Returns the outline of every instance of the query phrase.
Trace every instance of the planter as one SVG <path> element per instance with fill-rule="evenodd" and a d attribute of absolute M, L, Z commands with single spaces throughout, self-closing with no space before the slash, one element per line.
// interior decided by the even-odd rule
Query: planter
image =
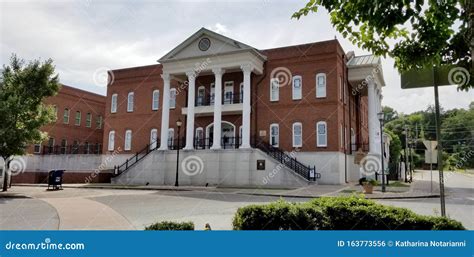
<path fill-rule="evenodd" d="M 372 194 L 373 192 L 373 185 L 369 184 L 370 183 L 366 183 L 362 185 L 363 189 L 364 189 L 364 193 L 368 194 Z"/>

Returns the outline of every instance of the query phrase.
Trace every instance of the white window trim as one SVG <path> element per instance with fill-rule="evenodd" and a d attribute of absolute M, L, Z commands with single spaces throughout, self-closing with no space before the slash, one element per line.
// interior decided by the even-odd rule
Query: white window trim
<path fill-rule="evenodd" d="M 33 146 L 34 150 L 33 148 L 35 154 L 37 154 L 41 153 L 42 145 L 40 144 L 34 144 L 34 148 Z M 36 147 L 38 147 L 38 151 L 36 151 Z"/>
<path fill-rule="evenodd" d="M 109 132 L 108 139 L 108 151 L 113 151 L 115 148 L 115 132 L 116 131 L 112 130 Z"/>
<path fill-rule="evenodd" d="M 294 124 L 293 122 L 292 129 L 292 139 L 293 147 L 302 147 L 303 143 L 303 130 L 302 123 L 300 122 L 295 122 Z M 301 140 L 301 144 L 295 144 L 295 127 L 299 125 L 301 128 L 301 136 L 300 134 Z"/>
<path fill-rule="evenodd" d="M 174 128 L 169 128 L 168 131 L 167 144 L 169 145 L 171 142 L 171 147 L 173 145 L 175 137 L 174 139 Z M 171 134 L 171 138 L 170 136 L 170 132 L 172 132 Z M 170 143 L 170 139 L 172 139 L 171 141 Z"/>
<path fill-rule="evenodd" d="M 176 108 L 177 96 L 177 92 L 176 88 L 171 88 L 170 91 L 169 101 L 170 101 L 169 107 L 170 109 L 174 109 Z M 172 101 L 172 97 L 173 93 L 171 92 L 174 92 L 174 105 L 175 106 L 171 105 Z"/>
<path fill-rule="evenodd" d="M 316 133 L 317 147 L 327 147 L 328 137 L 327 122 L 323 121 L 320 121 L 316 123 Z M 324 144 L 320 143 L 319 136 L 324 134 L 320 134 L 319 131 L 319 125 L 324 125 L 325 127 L 325 134 L 324 132 L 325 141 L 326 143 Z"/>
<path fill-rule="evenodd" d="M 279 124 L 275 123 L 271 123 L 273 124 L 270 124 L 270 145 L 271 145 L 274 147 L 279 147 L 279 135 L 280 133 L 279 128 Z M 277 143 L 275 145 L 272 145 L 272 135 L 273 137 L 272 133 L 272 129 L 273 127 L 277 127 L 277 130 L 278 132 L 276 136 L 276 141 Z"/>
<path fill-rule="evenodd" d="M 117 106 L 118 94 L 114 93 L 113 95 L 112 93 L 111 100 L 111 113 L 116 113 L 117 111 Z"/>
<path fill-rule="evenodd" d="M 134 110 L 134 92 L 129 92 L 127 96 L 127 112 L 133 112 Z"/>
<path fill-rule="evenodd" d="M 80 126 L 82 121 L 82 113 L 80 111 L 76 111 L 75 113 L 74 124 L 76 126 Z M 77 114 L 79 114 L 79 125 L 77 122 Z"/>
<path fill-rule="evenodd" d="M 86 113 L 86 127 L 91 128 L 92 126 L 92 114 L 90 113 Z"/>
<path fill-rule="evenodd" d="M 156 90 L 153 90 L 152 95 L 152 110 L 158 110 L 159 108 L 159 102 L 160 92 L 157 88 Z M 156 106 L 155 104 L 156 102 Z"/>
<path fill-rule="evenodd" d="M 274 78 L 270 79 L 270 101 L 272 102 L 279 101 L 279 88 L 280 88 L 279 84 L 279 80 L 277 78 Z M 275 98 L 273 96 L 273 91 L 274 89 L 273 84 L 276 80 L 276 83 L 278 83 L 278 85 L 275 90 L 276 91 Z"/>
<path fill-rule="evenodd" d="M 225 81 L 224 84 L 224 92 L 223 96 L 224 98 L 223 102 L 227 104 L 231 104 L 233 103 L 234 93 L 234 81 Z M 227 97 L 227 93 L 229 92 L 231 93 L 231 97 L 229 100 Z"/>
<path fill-rule="evenodd" d="M 127 130 L 125 131 L 124 144 L 124 150 L 126 151 L 130 151 L 132 147 L 132 130 Z"/>
<path fill-rule="evenodd" d="M 316 75 L 316 98 L 326 98 L 327 94 L 327 78 L 325 73 L 319 73 L 317 74 Z M 323 92 L 319 92 L 318 78 L 320 77 L 324 77 L 324 94 L 321 93 Z"/>
<path fill-rule="evenodd" d="M 70 118 L 70 110 L 67 108 L 64 109 L 63 118 L 63 124 L 69 124 Z M 67 117 L 67 120 L 68 121 L 64 122 L 64 118 Z"/>
<path fill-rule="evenodd" d="M 302 89 L 303 85 L 302 80 L 302 76 L 298 75 L 296 76 L 294 76 L 292 80 L 292 100 L 301 100 L 302 98 Z M 295 80 L 299 79 L 300 81 L 300 85 L 299 92 L 300 90 L 299 97 L 295 97 L 295 89 L 296 91 L 294 84 L 295 86 Z"/>
<path fill-rule="evenodd" d="M 196 102 L 196 106 L 200 106 L 204 105 L 205 101 L 206 91 L 204 86 L 199 86 L 197 92 Z M 200 95 L 200 92 L 203 92 L 203 95 Z M 203 98 L 200 98 L 201 97 Z"/>
<path fill-rule="evenodd" d="M 158 138 L 158 130 L 155 128 L 154 128 L 150 130 L 150 141 L 149 145 L 150 149 L 152 149 L 156 148 L 157 144 L 157 140 L 154 140 L 153 135 L 154 132 L 155 134 L 156 139 Z"/>

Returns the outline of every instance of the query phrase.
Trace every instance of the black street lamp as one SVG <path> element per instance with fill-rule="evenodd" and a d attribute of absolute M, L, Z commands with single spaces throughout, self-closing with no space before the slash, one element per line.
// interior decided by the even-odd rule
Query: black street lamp
<path fill-rule="evenodd" d="M 177 153 L 176 170 L 176 175 L 175 186 L 178 187 L 179 185 L 178 181 L 179 167 L 179 157 L 180 139 L 180 128 L 182 124 L 182 122 L 179 118 L 176 122 L 177 130 Z"/>
<path fill-rule="evenodd" d="M 383 158 L 384 154 L 383 132 L 384 114 L 385 113 L 381 112 L 377 114 L 379 122 L 380 122 L 380 132 L 381 154 L 380 158 L 381 162 L 382 176 L 382 192 L 386 192 L 385 183 L 385 179 L 384 162 Z"/>

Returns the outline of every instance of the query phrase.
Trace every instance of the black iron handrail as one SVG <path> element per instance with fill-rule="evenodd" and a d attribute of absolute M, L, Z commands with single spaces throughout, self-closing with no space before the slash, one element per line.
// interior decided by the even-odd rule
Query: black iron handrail
<path fill-rule="evenodd" d="M 125 172 L 137 163 L 144 158 L 150 153 L 159 148 L 160 143 L 158 138 L 155 142 L 148 144 L 142 149 L 133 156 L 127 159 L 126 160 L 125 162 L 120 165 L 116 166 L 114 166 L 114 176 L 117 176 Z"/>
<path fill-rule="evenodd" d="M 268 155 L 272 157 L 279 162 L 295 172 L 297 174 L 309 181 L 315 181 L 321 177 L 321 174 L 316 172 L 315 166 L 312 167 L 304 164 L 298 161 L 295 156 L 293 156 L 290 154 L 286 153 L 278 148 L 275 147 L 264 141 L 258 141 L 256 144 L 256 148 L 260 149 Z"/>
<path fill-rule="evenodd" d="M 226 93 L 228 94 L 223 94 L 222 99 L 222 104 L 235 104 L 242 103 L 243 101 L 243 94 L 239 93 Z M 215 100 L 215 96 L 213 95 L 206 95 L 204 96 L 197 96 L 195 100 L 195 106 L 209 106 L 213 105 Z"/>

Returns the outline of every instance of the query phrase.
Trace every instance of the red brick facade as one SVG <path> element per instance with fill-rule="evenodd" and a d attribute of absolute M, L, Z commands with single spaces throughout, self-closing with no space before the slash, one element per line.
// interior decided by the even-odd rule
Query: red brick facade
<path fill-rule="evenodd" d="M 351 127 L 354 132 L 353 141 L 360 145 L 368 143 L 367 96 L 353 95 L 347 77 L 347 58 L 337 39 L 314 43 L 259 51 L 267 57 L 262 75 L 251 74 L 251 137 L 261 137 L 268 142 L 270 138 L 270 124 L 279 123 L 279 148 L 292 151 L 292 124 L 299 121 L 302 125 L 302 151 L 351 151 Z M 114 148 L 124 149 L 126 129 L 132 131 L 131 149 L 121 153 L 133 153 L 139 151 L 150 142 L 150 131 L 155 128 L 159 138 L 163 95 L 162 65 L 156 65 L 130 68 L 112 71 L 111 82 L 107 89 L 107 97 L 105 111 L 105 128 L 103 138 L 103 153 L 108 151 L 108 136 L 110 131 L 115 131 Z M 272 71 L 282 67 L 288 69 L 292 76 L 302 76 L 302 100 L 292 100 L 292 83 L 279 87 L 279 101 L 270 101 L 270 83 Z M 181 129 L 181 137 L 184 137 L 186 128 L 186 116 L 181 114 L 181 108 L 187 106 L 187 88 L 181 85 L 176 79 L 171 79 L 171 88 L 177 88 L 176 108 L 170 110 L 169 128 L 173 128 L 177 138 L 176 120 L 180 119 L 184 123 Z M 316 147 L 316 124 L 324 120 L 327 124 L 327 147 Z M 240 92 L 240 85 L 243 80 L 243 72 L 232 72 L 223 74 L 222 85 L 227 81 L 233 81 L 235 95 Z M 326 98 L 316 98 L 316 77 L 318 73 L 326 73 Z M 196 93 L 199 87 L 204 86 L 207 96 L 210 91 L 210 84 L 214 82 L 214 74 L 200 74 L 196 80 Z M 236 136 L 242 123 L 242 114 L 222 114 L 222 120 L 235 124 Z M 207 126 L 213 122 L 213 116 L 195 116 L 195 128 L 202 127 L 205 134 Z M 159 110 L 152 110 L 152 95 L 154 90 L 159 90 Z M 133 112 L 127 112 L 127 96 L 130 91 L 134 93 Z M 112 94 L 117 94 L 117 111 L 111 114 L 111 98 Z"/>
<path fill-rule="evenodd" d="M 104 118 L 105 105 L 106 97 L 64 85 L 63 84 L 58 94 L 45 100 L 45 103 L 56 107 L 57 120 L 52 124 L 44 126 L 41 130 L 48 134 L 48 138 L 41 145 L 41 149 L 38 145 L 28 147 L 28 153 L 42 154 L 57 153 L 101 153 L 105 119 Z M 69 110 L 69 118 L 67 119 L 66 110 Z M 80 119 L 75 119 L 79 117 L 78 111 L 80 114 Z"/>

